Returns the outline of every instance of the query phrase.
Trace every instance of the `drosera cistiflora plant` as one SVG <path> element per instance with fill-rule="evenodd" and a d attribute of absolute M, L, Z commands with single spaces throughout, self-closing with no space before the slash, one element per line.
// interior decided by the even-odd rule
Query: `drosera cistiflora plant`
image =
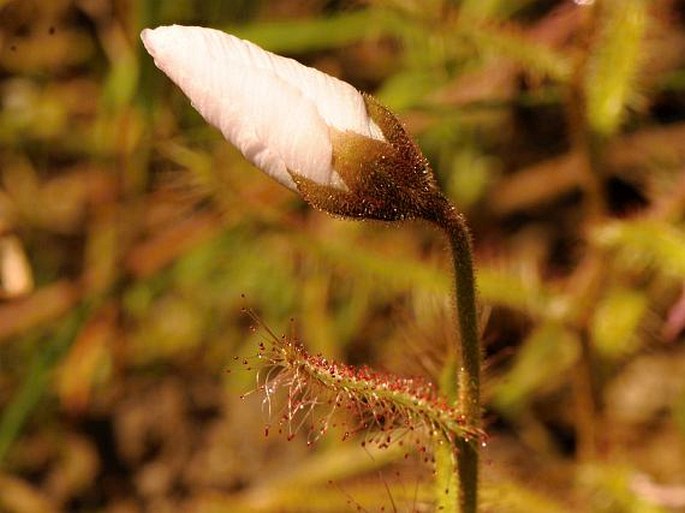
<path fill-rule="evenodd" d="M 451 444 L 458 438 L 484 444 L 486 435 L 482 430 L 468 425 L 458 407 L 450 404 L 439 394 L 435 384 L 423 377 L 405 377 L 376 370 L 364 365 L 355 366 L 333 361 L 320 354 L 311 354 L 299 340 L 287 335 L 277 335 L 251 309 L 245 308 L 243 312 L 253 321 L 253 329 L 262 335 L 255 354 L 247 357 L 233 357 L 248 371 L 256 373 L 256 387 L 242 397 L 255 393 L 263 394 L 263 407 L 267 417 L 265 433 L 268 437 L 272 424 L 291 441 L 299 431 L 306 430 L 307 444 L 312 444 L 332 427 L 339 427 L 337 412 L 345 412 L 345 427 L 341 429 L 343 441 L 358 436 L 363 446 L 370 442 L 382 449 L 395 442 L 402 444 L 410 433 L 427 463 L 432 461 L 424 437 L 440 437 Z"/>
<path fill-rule="evenodd" d="M 446 512 L 476 513 L 478 508 L 479 450 L 481 420 L 480 377 L 482 360 L 477 313 L 477 299 L 471 235 L 465 219 L 439 187 L 430 164 L 400 120 L 377 100 L 340 80 L 215 29 L 174 25 L 143 30 L 140 38 L 157 65 L 188 95 L 193 106 L 257 167 L 293 191 L 313 207 L 336 217 L 388 221 L 425 220 L 449 239 L 453 261 L 459 347 L 452 347 L 439 380 L 443 401 L 424 381 L 390 376 L 363 368 L 352 368 L 306 352 L 296 341 L 284 338 L 282 343 L 264 346 L 257 358 L 271 362 L 264 388 L 267 408 L 273 395 L 272 390 L 286 389 L 287 397 L 281 423 L 288 425 L 289 435 L 301 429 L 299 425 L 312 416 L 324 393 L 331 412 L 343 408 L 362 413 L 354 432 L 375 426 L 389 432 L 391 428 L 413 429 L 424 426 L 433 436 L 432 445 L 436 460 L 436 481 L 442 483 L 457 477 L 459 493 L 439 503 Z M 317 431 L 325 432 L 329 423 L 325 419 Z"/>

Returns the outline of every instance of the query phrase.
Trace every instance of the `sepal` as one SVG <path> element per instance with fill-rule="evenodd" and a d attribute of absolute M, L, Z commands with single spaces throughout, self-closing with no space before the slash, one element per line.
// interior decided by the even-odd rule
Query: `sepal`
<path fill-rule="evenodd" d="M 332 166 L 343 181 L 345 189 L 322 185 L 292 170 L 291 176 L 303 198 L 314 207 L 331 214 L 347 217 L 391 221 L 418 218 L 433 219 L 438 203 L 443 204 L 443 198 L 438 189 L 432 169 L 418 147 L 392 112 L 370 96 L 364 94 L 364 99 L 369 116 L 382 131 L 386 141 L 371 138 L 348 131 L 330 130 L 333 152 Z"/>

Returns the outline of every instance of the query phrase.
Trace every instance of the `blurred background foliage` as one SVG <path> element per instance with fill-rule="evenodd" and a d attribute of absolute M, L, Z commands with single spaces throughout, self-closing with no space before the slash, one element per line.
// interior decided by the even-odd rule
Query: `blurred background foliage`
<path fill-rule="evenodd" d="M 430 511 L 431 467 L 398 446 L 378 451 L 333 432 L 313 446 L 263 431 L 266 419 L 258 396 L 239 397 L 254 386 L 254 373 L 234 371 L 233 355 L 253 355 L 258 340 L 241 308 L 249 305 L 272 330 L 300 337 L 314 353 L 401 374 L 434 377 L 451 334 L 450 274 L 444 240 L 422 224 L 385 225 L 332 219 L 308 208 L 297 197 L 254 170 L 191 109 L 185 97 L 155 68 L 137 38 L 142 27 L 176 23 L 220 28 L 340 77 L 373 94 L 396 111 L 420 143 L 447 193 L 467 215 L 474 231 L 486 358 L 486 417 L 490 439 L 482 461 L 484 511 L 546 511 L 657 512 L 685 510 L 685 5 L 679 0 L 179 0 L 0 0 L 0 511 L 31 512 Z"/>

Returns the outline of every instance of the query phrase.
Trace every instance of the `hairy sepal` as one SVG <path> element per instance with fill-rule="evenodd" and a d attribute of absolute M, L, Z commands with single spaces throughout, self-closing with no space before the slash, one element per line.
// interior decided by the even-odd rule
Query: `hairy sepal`
<path fill-rule="evenodd" d="M 331 214 L 347 217 L 393 221 L 417 218 L 432 219 L 444 199 L 437 187 L 432 169 L 418 147 L 394 115 L 371 96 L 363 95 L 369 117 L 379 126 L 386 140 L 373 139 L 350 131 L 341 131 L 331 128 L 330 135 L 333 148 L 332 166 L 343 181 L 345 189 L 322 185 L 294 171 L 290 171 L 292 177 L 304 199 L 313 206 Z"/>

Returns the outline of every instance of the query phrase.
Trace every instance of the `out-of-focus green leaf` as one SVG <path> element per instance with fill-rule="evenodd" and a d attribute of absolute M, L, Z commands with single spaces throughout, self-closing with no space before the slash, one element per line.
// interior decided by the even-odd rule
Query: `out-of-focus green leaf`
<path fill-rule="evenodd" d="M 579 345 L 576 335 L 558 323 L 546 323 L 535 329 L 525 341 L 516 356 L 513 367 L 497 384 L 494 391 L 493 404 L 501 411 L 507 414 L 514 414 L 524 406 L 536 393 L 552 389 L 564 380 L 566 371 L 573 365 L 577 358 Z"/>
<path fill-rule="evenodd" d="M 664 513 L 668 510 L 649 502 L 638 493 L 639 489 L 638 470 L 615 464 L 611 465 L 589 464 L 580 468 L 578 473 L 580 484 L 589 496 L 593 511 L 599 513 L 612 513 L 616 512 L 629 513 Z"/>
<path fill-rule="evenodd" d="M 483 267 L 478 270 L 477 277 L 478 289 L 482 300 L 488 303 L 504 306 L 539 317 L 555 317 L 554 311 L 556 304 L 551 293 L 540 283 L 535 283 L 525 277 L 509 271 Z"/>
<path fill-rule="evenodd" d="M 563 82 L 569 80 L 571 73 L 571 64 L 569 58 L 561 53 L 539 44 L 526 39 L 522 33 L 512 31 L 499 27 L 492 27 L 480 24 L 464 23 L 459 27 L 460 31 L 480 49 L 499 56 L 507 57 L 518 63 L 528 70 L 537 73 L 542 74 Z"/>
<path fill-rule="evenodd" d="M 0 417 L 0 467 L 10 447 L 21 431 L 25 423 L 44 394 L 49 383 L 50 374 L 52 370 L 74 339 L 87 314 L 88 307 L 81 306 L 74 309 L 62 322 L 52 336 L 47 336 L 42 339 L 46 346 L 34 352 L 23 382 L 3 411 Z"/>
<path fill-rule="evenodd" d="M 593 129 L 602 134 L 611 134 L 616 130 L 622 119 L 626 105 L 632 100 L 635 94 L 634 81 L 642 56 L 641 47 L 643 36 L 647 27 L 647 11 L 648 3 L 644 0 L 611 0 L 600 3 L 602 27 L 601 34 L 588 63 L 585 84 L 588 121 Z"/>
<path fill-rule="evenodd" d="M 241 26 L 233 26 L 223 27 L 224 30 L 238 37 L 249 40 L 262 47 L 276 53 L 300 53 L 335 48 L 363 40 L 371 34 L 381 35 L 388 29 L 388 25 L 383 23 L 383 18 L 377 17 L 371 10 L 361 10 L 353 12 L 336 14 L 325 18 L 318 18 L 306 20 L 287 20 L 275 22 L 262 22 Z"/>
<path fill-rule="evenodd" d="M 461 2 L 460 15 L 467 19 L 481 20 L 493 17 L 501 8 L 505 2 L 498 0 L 465 0 Z"/>
<path fill-rule="evenodd" d="M 685 277 L 685 232 L 673 226 L 654 220 L 637 219 L 639 220 L 608 223 L 596 229 L 593 235 L 596 242 L 601 245 L 618 251 L 619 256 L 629 264 L 639 266 L 654 266 L 667 275 Z"/>
<path fill-rule="evenodd" d="M 595 311 L 591 326 L 593 339 L 596 347 L 600 353 L 610 358 L 615 358 L 627 355 L 636 349 L 640 341 L 635 332 L 646 310 L 648 304 L 646 295 L 632 290 L 620 289 L 611 291 L 609 295 L 603 298 Z"/>
<path fill-rule="evenodd" d="M 430 267 L 423 263 L 408 259 L 390 259 L 385 255 L 360 248 L 350 251 L 348 245 L 342 246 L 328 241 L 324 244 L 307 238 L 297 238 L 302 245 L 310 250 L 316 250 L 321 256 L 348 267 L 350 271 L 364 275 L 372 275 L 384 283 L 399 290 L 408 290 L 418 288 L 447 294 L 453 286 L 451 271 L 447 268 L 443 270 Z M 542 317 L 553 314 L 549 310 L 553 296 L 538 283 L 533 283 L 511 272 L 482 266 L 478 271 L 477 278 L 480 300 L 487 304 L 504 305 L 519 311 Z"/>
<path fill-rule="evenodd" d="M 360 480 L 361 488 L 345 485 L 345 490 L 351 490 L 351 494 L 344 493 L 336 486 L 330 486 L 330 483 L 338 483 L 347 477 L 378 469 L 394 461 L 400 460 L 407 450 L 400 445 L 395 444 L 380 450 L 372 444 L 368 444 L 364 447 L 351 443 L 341 444 L 326 452 L 313 455 L 306 461 L 279 474 L 270 476 L 258 489 L 241 494 L 209 496 L 199 509 L 203 511 L 220 513 L 265 512 L 300 512 L 304 511 L 331 512 L 345 511 L 353 503 L 374 504 L 372 511 L 377 511 L 389 502 L 393 499 L 380 492 L 376 483 Z M 392 488 L 392 497 L 401 503 L 413 500 L 420 491 L 411 487 L 412 494 L 407 494 L 405 487 Z M 421 489 L 421 498 L 427 501 L 425 491 Z"/>
<path fill-rule="evenodd" d="M 496 164 L 495 160 L 474 152 L 472 147 L 468 147 L 457 153 L 452 162 L 452 168 L 449 178 L 449 182 L 446 186 L 446 192 L 455 200 L 456 204 L 461 206 L 465 209 L 472 206 L 482 198 L 493 177 L 493 169 Z"/>
<path fill-rule="evenodd" d="M 678 403 L 685 393 L 685 383 L 682 378 L 685 374 L 685 356 L 682 352 L 670 353 L 657 353 L 651 354 L 643 352 L 623 364 L 620 371 L 606 387 L 603 402 L 608 417 L 622 425 L 650 426 L 670 417 L 667 412 L 673 411 L 677 420 Z"/>
<path fill-rule="evenodd" d="M 449 276 L 410 259 L 390 259 L 386 256 L 357 247 L 351 252 L 348 244 L 342 245 L 327 241 L 323 242 L 303 237 L 296 237 L 297 242 L 303 247 L 314 250 L 322 256 L 336 263 L 344 265 L 351 271 L 365 275 L 371 275 L 383 281 L 384 285 L 393 287 L 399 290 L 409 290 L 414 287 L 419 287 L 437 291 L 447 291 L 450 285 Z"/>
<path fill-rule="evenodd" d="M 441 82 L 440 78 L 433 72 L 416 70 L 413 69 L 406 72 L 399 72 L 387 79 L 375 94 L 379 100 L 393 110 L 400 111 L 413 107 L 420 103 L 427 94 L 433 91 Z"/>
<path fill-rule="evenodd" d="M 571 509 L 553 500 L 553 499 L 513 481 L 499 481 L 495 483 L 485 481 L 483 484 L 482 493 L 482 498 L 483 510 L 495 513 L 563 513 L 570 512 Z"/>

